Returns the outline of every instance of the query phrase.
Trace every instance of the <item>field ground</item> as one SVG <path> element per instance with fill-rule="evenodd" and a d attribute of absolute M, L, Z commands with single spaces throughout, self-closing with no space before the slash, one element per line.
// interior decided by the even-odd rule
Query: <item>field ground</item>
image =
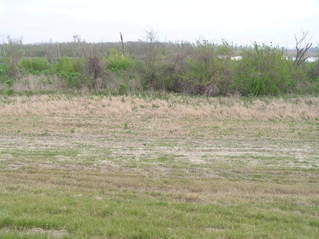
<path fill-rule="evenodd" d="M 244 99 L 238 98 L 198 98 L 170 96 L 165 99 L 123 97 L 42 95 L 38 96 L 0 97 L 0 238 L 112 238 L 116 239 L 177 238 L 319 238 L 319 98 L 310 97 L 281 99 L 277 98 Z"/>

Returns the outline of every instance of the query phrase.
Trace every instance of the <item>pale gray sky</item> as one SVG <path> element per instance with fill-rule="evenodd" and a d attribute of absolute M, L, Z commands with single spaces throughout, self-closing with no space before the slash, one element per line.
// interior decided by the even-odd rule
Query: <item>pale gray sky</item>
<path fill-rule="evenodd" d="M 236 44 L 249 44 L 255 41 L 262 43 L 268 43 L 273 42 L 274 45 L 289 46 L 294 46 L 294 34 L 306 31 L 310 34 L 315 45 L 319 44 L 319 0 L 197 0 L 110 0 L 0 0 L 0 37 L 8 35 L 14 38 L 22 37 L 24 42 L 28 43 L 32 42 L 59 41 L 71 41 L 73 35 L 78 34 L 87 41 L 119 41 L 119 32 L 123 33 L 125 40 L 134 40 L 143 39 L 146 29 L 152 29 L 158 32 L 160 41 L 194 41 L 201 39 L 216 41 L 223 39 L 230 41 Z"/>

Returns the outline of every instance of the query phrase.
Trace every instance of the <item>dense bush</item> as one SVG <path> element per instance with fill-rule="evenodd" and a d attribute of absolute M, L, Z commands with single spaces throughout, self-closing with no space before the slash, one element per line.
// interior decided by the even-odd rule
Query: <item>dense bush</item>
<path fill-rule="evenodd" d="M 8 72 L 8 68 L 7 64 L 3 63 L 5 62 L 0 62 L 0 76 L 8 75 L 7 74 Z"/>
<path fill-rule="evenodd" d="M 104 75 L 106 79 L 105 86 L 109 90 L 114 94 L 127 94 L 134 91 L 140 91 L 141 89 L 140 70 L 141 64 L 128 54 L 124 54 L 116 49 L 111 49 L 108 54 L 104 59 Z"/>
<path fill-rule="evenodd" d="M 12 90 L 13 83 L 13 79 L 14 78 L 10 77 L 9 71 L 9 67 L 7 61 L 3 59 L 1 59 L 0 62 L 0 93 L 7 95 L 10 95 L 14 93 L 13 88 Z M 2 88 L 1 86 L 2 84 Z"/>
<path fill-rule="evenodd" d="M 133 64 L 133 60 L 128 56 L 124 55 L 118 51 L 114 50 L 112 50 L 110 54 L 106 57 L 105 62 L 106 60 L 106 68 L 112 72 L 118 72 L 126 70 Z"/>
<path fill-rule="evenodd" d="M 7 86 L 7 87 L 11 87 L 12 85 L 12 81 L 9 76 L 8 73 L 9 72 L 8 65 L 3 62 L 0 62 L 0 83 L 1 83 Z"/>
<path fill-rule="evenodd" d="M 308 74 L 308 76 L 311 81 L 316 80 L 318 80 L 319 82 L 319 60 L 316 60 L 318 61 L 312 63 L 308 63 L 306 64 L 307 68 L 306 71 Z"/>
<path fill-rule="evenodd" d="M 252 49 L 247 49 L 242 52 L 242 59 L 238 63 L 236 74 L 236 81 L 235 83 L 237 88 L 242 95 L 252 95 L 256 96 L 263 95 L 276 95 L 290 92 L 296 84 L 293 76 L 294 74 L 293 62 L 286 58 L 282 50 L 277 48 L 273 48 L 265 45 L 259 46 L 256 43 Z"/>
<path fill-rule="evenodd" d="M 221 44 L 213 44 L 206 41 L 200 41 L 195 44 L 185 43 L 159 43 L 153 35 L 149 35 L 146 42 L 126 43 L 125 47 L 116 44 L 90 43 L 67 43 L 36 45 L 28 46 L 13 42 L 0 46 L 0 83 L 2 88 L 12 89 L 16 86 L 22 90 L 21 83 L 29 81 L 23 73 L 40 74 L 51 73 L 45 76 L 48 82 L 55 81 L 58 88 L 86 88 L 90 90 L 111 92 L 115 94 L 124 94 L 152 90 L 211 96 L 237 94 L 248 96 L 271 95 L 277 95 L 289 93 L 306 94 L 319 94 L 319 61 L 311 63 L 294 64 L 292 59 L 288 59 L 286 53 L 280 48 L 256 44 L 251 47 L 235 47 L 225 42 Z M 241 59 L 234 59 L 233 56 L 241 56 Z M 19 82 L 14 82 L 20 78 L 24 78 Z"/>
<path fill-rule="evenodd" d="M 153 81 L 151 81 L 153 88 L 169 91 L 201 95 L 204 94 L 208 96 L 221 95 L 225 95 L 232 92 L 233 84 L 235 62 L 231 60 L 231 56 L 233 53 L 233 48 L 225 42 L 223 45 L 219 46 L 205 42 L 199 42 L 195 45 L 182 45 L 174 51 L 174 54 L 158 57 L 159 60 L 155 63 L 151 72 Z"/>
<path fill-rule="evenodd" d="M 205 42 L 203 43 L 197 43 L 197 45 L 189 56 L 185 58 L 184 63 L 184 70 L 179 74 L 182 81 L 181 81 L 184 86 L 184 91 L 194 94 L 203 94 L 211 96 L 230 93 L 233 81 L 233 73 L 234 63 L 231 59 L 231 51 L 232 51 L 230 46 L 225 46 L 222 52 L 220 51 L 219 47 Z"/>
<path fill-rule="evenodd" d="M 50 68 L 50 65 L 47 59 L 48 58 L 40 57 L 36 57 L 32 58 L 23 58 L 19 63 L 19 67 L 23 69 L 25 71 L 29 73 L 35 74 L 48 73 Z"/>
<path fill-rule="evenodd" d="M 55 69 L 56 74 L 66 82 L 67 86 L 67 87 L 76 88 L 80 88 L 85 82 L 86 77 L 85 76 L 85 59 L 79 58 L 62 57 L 61 59 L 60 57 L 54 67 Z"/>
<path fill-rule="evenodd" d="M 85 60 L 81 58 L 62 57 L 61 59 L 60 57 L 55 65 L 55 70 L 58 72 L 74 72 L 83 73 L 84 71 L 85 64 Z"/>

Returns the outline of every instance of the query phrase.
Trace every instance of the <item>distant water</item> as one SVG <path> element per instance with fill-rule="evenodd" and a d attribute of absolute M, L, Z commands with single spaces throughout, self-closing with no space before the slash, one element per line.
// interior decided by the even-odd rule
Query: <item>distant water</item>
<path fill-rule="evenodd" d="M 318 57 L 309 57 L 307 60 L 307 62 L 314 62 L 318 60 Z"/>
<path fill-rule="evenodd" d="M 233 56 L 232 55 L 231 60 L 241 60 L 242 58 L 242 56 Z"/>
<path fill-rule="evenodd" d="M 306 62 L 310 62 L 308 63 L 314 62 L 318 60 L 318 57 L 308 57 L 306 60 Z M 295 60 L 295 57 L 290 58 L 293 60 Z M 288 60 L 288 57 L 287 58 Z"/>
<path fill-rule="evenodd" d="M 318 60 L 318 57 L 310 57 L 308 58 L 307 58 L 306 62 L 311 62 L 309 63 L 314 62 Z M 242 59 L 242 56 L 232 56 L 231 58 L 232 60 L 236 60 L 237 61 Z M 294 57 L 290 58 L 293 60 L 296 58 Z M 288 60 L 288 57 L 287 58 Z"/>

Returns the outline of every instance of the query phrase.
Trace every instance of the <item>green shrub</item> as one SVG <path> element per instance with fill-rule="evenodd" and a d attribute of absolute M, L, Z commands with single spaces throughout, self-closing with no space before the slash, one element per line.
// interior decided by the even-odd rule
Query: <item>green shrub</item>
<path fill-rule="evenodd" d="M 6 88 L 11 88 L 13 84 L 13 80 L 9 75 L 9 66 L 4 62 L 0 62 L 0 83 L 4 85 L 5 85 Z"/>
<path fill-rule="evenodd" d="M 129 91 L 129 86 L 126 84 L 123 83 L 119 85 L 118 94 L 121 95 L 126 95 Z"/>
<path fill-rule="evenodd" d="M 0 63 L 0 75 L 4 75 L 8 73 L 8 66 L 4 63 Z"/>
<path fill-rule="evenodd" d="M 319 96 L 319 78 L 309 81 L 305 81 L 298 84 L 298 86 L 294 92 L 295 93 L 299 95 L 312 95 Z"/>
<path fill-rule="evenodd" d="M 64 80 L 66 81 L 67 87 L 74 88 L 81 88 L 81 81 L 82 83 L 81 76 L 83 76 L 79 73 L 75 72 L 60 72 L 59 71 L 58 76 Z"/>
<path fill-rule="evenodd" d="M 223 47 L 218 47 L 214 45 L 205 42 L 203 43 L 198 43 L 192 54 L 185 58 L 184 62 L 183 71 L 179 73 L 179 77 L 182 81 L 183 88 L 187 90 L 190 93 L 196 94 L 217 95 L 224 95 L 230 92 L 232 87 L 233 79 L 233 73 L 234 63 L 231 59 L 231 47 L 227 45 L 223 45 Z"/>
<path fill-rule="evenodd" d="M 117 51 L 111 51 L 110 55 L 106 58 L 106 64 L 107 70 L 111 71 L 112 72 L 118 72 L 127 70 L 133 63 L 133 60 L 129 57 L 122 54 Z"/>
<path fill-rule="evenodd" d="M 263 95 L 277 95 L 283 93 L 288 93 L 297 84 L 293 76 L 295 70 L 291 61 L 286 59 L 282 50 L 264 45 L 260 46 L 255 44 L 253 49 L 247 49 L 242 52 L 242 59 L 238 63 L 236 74 L 236 86 L 240 93 L 245 96 L 250 95 L 256 96 Z"/>
<path fill-rule="evenodd" d="M 23 70 L 29 73 L 34 74 L 48 73 L 49 69 L 50 69 L 50 65 L 47 59 L 42 57 L 35 57 L 33 58 L 23 58 L 19 63 L 19 67 Z"/>
<path fill-rule="evenodd" d="M 81 58 L 77 58 L 63 57 L 64 58 L 59 58 L 55 66 L 55 70 L 56 74 L 66 82 L 67 86 L 68 87 L 75 88 L 79 88 L 84 85 L 83 84 L 85 80 L 85 60 Z"/>
<path fill-rule="evenodd" d="M 2 90 L 1 89 L 0 93 L 7 96 L 11 96 L 15 94 L 15 91 L 11 88 L 6 88 Z"/>
<path fill-rule="evenodd" d="M 14 94 L 14 90 L 12 89 L 13 83 L 13 77 L 12 79 L 9 75 L 9 66 L 4 62 L 6 61 L 0 61 L 0 84 L 4 86 L 4 87 L 0 92 L 0 94 L 9 95 L 10 95 Z"/>
<path fill-rule="evenodd" d="M 310 80 L 315 80 L 319 79 L 319 60 L 315 61 L 317 62 L 307 63 L 305 63 L 305 64 L 307 75 L 308 76 Z"/>
<path fill-rule="evenodd" d="M 1 63 L 0 61 L 0 81 L 8 76 L 8 65 L 4 63 Z"/>
<path fill-rule="evenodd" d="M 85 71 L 85 59 L 81 58 L 62 57 L 58 59 L 56 65 L 55 64 L 55 69 L 57 73 L 62 72 L 67 72 L 71 73 L 75 72 L 82 73 Z"/>

